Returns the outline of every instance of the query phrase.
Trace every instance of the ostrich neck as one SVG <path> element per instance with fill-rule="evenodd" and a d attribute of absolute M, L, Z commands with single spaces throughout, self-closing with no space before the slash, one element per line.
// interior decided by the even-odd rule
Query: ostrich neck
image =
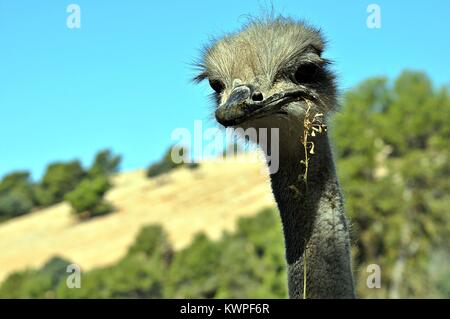
<path fill-rule="evenodd" d="M 310 155 L 306 185 L 301 179 L 304 173 L 304 166 L 299 162 L 305 158 L 303 147 L 299 142 L 299 148 L 280 145 L 280 164 L 278 172 L 271 175 L 271 181 L 274 194 L 279 207 L 285 240 L 288 269 L 288 286 L 290 298 L 303 298 L 305 260 L 306 258 L 306 298 L 354 298 L 353 280 L 350 257 L 350 245 L 347 222 L 343 208 L 343 201 L 338 182 L 328 138 L 325 133 L 314 139 L 315 155 Z"/>

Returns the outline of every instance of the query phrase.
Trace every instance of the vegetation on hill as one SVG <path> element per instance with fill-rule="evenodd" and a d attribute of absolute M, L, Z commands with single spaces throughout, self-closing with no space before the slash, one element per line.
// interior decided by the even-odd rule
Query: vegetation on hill
<path fill-rule="evenodd" d="M 0 287 L 0 298 L 287 298 L 286 273 L 281 225 L 276 209 L 266 209 L 255 216 L 238 220 L 237 230 L 232 233 L 226 233 L 219 241 L 213 241 L 199 233 L 189 246 L 179 251 L 174 251 L 169 242 L 166 234 L 160 226 L 152 225 L 143 228 L 126 255 L 114 265 L 81 273 L 81 288 L 69 288 L 66 282 L 69 275 L 67 267 L 71 262 L 57 257 L 53 258 L 39 270 L 30 269 L 12 274 Z M 449 297 L 450 285 L 448 270 L 442 272 L 442 266 L 440 276 L 436 277 L 434 294 L 428 295 L 408 295 L 416 297 Z M 366 289 L 360 289 L 360 298 L 378 297 L 377 289 Z"/>
<path fill-rule="evenodd" d="M 281 230 L 276 210 L 267 209 L 255 217 L 240 219 L 235 233 L 225 235 L 218 241 L 212 241 L 200 233 L 190 245 L 179 251 L 174 251 L 169 242 L 166 234 L 160 226 L 152 225 L 143 228 L 126 255 L 115 265 L 90 271 L 82 274 L 81 281 L 81 288 L 67 288 L 66 281 L 68 274 L 65 269 L 71 262 L 55 258 L 38 270 L 28 270 L 11 275 L 0 287 L 0 298 L 133 298 L 235 298 L 262 297 L 285 298 L 287 294 Z"/>
<path fill-rule="evenodd" d="M 367 276 L 366 267 L 370 264 L 379 264 L 382 272 L 382 287 L 370 293 L 380 297 L 391 297 L 432 296 L 436 294 L 436 282 L 430 269 L 434 254 L 447 249 L 450 236 L 450 125 L 450 98 L 448 88 L 435 89 L 426 74 L 415 72 L 404 72 L 392 84 L 386 78 L 373 78 L 366 81 L 345 95 L 342 111 L 336 116 L 332 130 L 339 176 L 345 193 L 347 213 L 351 219 L 354 248 L 354 262 L 359 294 L 364 296 L 367 289 L 365 284 Z"/>
<path fill-rule="evenodd" d="M 117 172 L 118 172 L 119 168 L 122 158 L 120 155 L 115 155 L 109 150 L 102 150 L 97 153 L 93 162 L 87 173 L 87 175 L 91 177 L 104 176 L 108 177 Z"/>
<path fill-rule="evenodd" d="M 108 180 L 105 176 L 98 176 L 93 178 L 85 178 L 77 185 L 75 189 L 65 195 L 65 198 L 70 204 L 75 213 L 79 215 L 83 219 L 103 215 L 111 212 L 113 208 L 111 204 L 102 199 L 104 195 L 111 186 Z"/>
<path fill-rule="evenodd" d="M 121 157 L 113 154 L 108 150 L 103 150 L 97 153 L 91 167 L 85 170 L 78 160 L 51 163 L 47 168 L 41 180 L 35 183 L 31 181 L 29 172 L 23 171 L 14 172 L 7 175 L 0 181 L 0 222 L 18 216 L 28 213 L 34 208 L 42 208 L 67 200 L 72 205 L 74 212 L 84 217 L 100 215 L 112 210 L 111 206 L 103 201 L 103 196 L 110 187 L 108 177 L 119 169 Z"/>
<path fill-rule="evenodd" d="M 40 184 L 39 201 L 43 206 L 47 206 L 61 202 L 66 194 L 74 189 L 81 181 L 85 177 L 85 172 L 81 164 L 77 159 L 66 163 L 60 162 L 53 163 L 48 166 Z"/>
<path fill-rule="evenodd" d="M 109 178 L 113 173 L 117 172 L 121 161 L 121 156 L 112 154 L 110 150 L 104 150 L 97 153 L 93 163 L 88 171 L 84 174 L 84 178 L 69 192 L 65 194 L 64 199 L 69 202 L 73 210 L 81 219 L 85 219 L 106 214 L 112 211 L 113 207 L 110 203 L 106 202 L 103 198 L 105 194 L 111 187 L 111 183 L 109 182 Z"/>
<path fill-rule="evenodd" d="M 20 171 L 9 174 L 4 177 L 0 183 L 0 222 L 8 219 L 28 213 L 37 202 L 34 186 L 31 182 L 29 173 Z"/>

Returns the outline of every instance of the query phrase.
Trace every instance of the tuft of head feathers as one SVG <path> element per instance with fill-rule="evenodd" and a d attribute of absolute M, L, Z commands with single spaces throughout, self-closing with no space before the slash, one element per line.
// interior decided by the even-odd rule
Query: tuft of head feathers
<path fill-rule="evenodd" d="M 200 81 L 206 78 L 220 78 L 225 82 L 229 82 L 238 77 L 242 77 L 243 73 L 247 73 L 247 76 L 264 76 L 269 80 L 273 80 L 280 68 L 295 64 L 298 56 L 308 51 L 313 51 L 320 56 L 325 47 L 325 43 L 319 29 L 309 26 L 304 22 L 296 22 L 290 18 L 279 17 L 274 19 L 252 19 L 241 31 L 224 36 L 223 38 L 204 49 L 203 58 L 196 66 L 202 71 L 194 80 Z"/>

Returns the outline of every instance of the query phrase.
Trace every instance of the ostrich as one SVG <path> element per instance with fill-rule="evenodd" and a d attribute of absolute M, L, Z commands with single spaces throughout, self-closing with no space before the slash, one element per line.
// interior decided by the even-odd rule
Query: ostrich
<path fill-rule="evenodd" d="M 315 151 L 308 162 L 306 181 L 300 177 L 305 175 L 307 155 L 301 141 L 305 129 L 303 124 L 307 110 L 327 115 L 337 107 L 335 78 L 328 66 L 330 62 L 322 57 L 324 42 L 319 30 L 300 22 L 282 17 L 268 19 L 252 20 L 238 33 L 228 35 L 216 41 L 204 50 L 203 56 L 198 65 L 200 72 L 195 78 L 197 82 L 208 80 L 216 100 L 215 117 L 222 126 L 246 129 L 251 128 L 274 128 L 279 128 L 279 170 L 270 174 L 271 186 L 280 213 L 285 242 L 285 253 L 288 271 L 288 289 L 290 298 L 355 298 L 350 252 L 349 228 L 343 209 L 343 200 L 335 170 L 330 144 L 326 132 L 310 135 Z M 268 155 L 269 147 L 263 151 Z"/>

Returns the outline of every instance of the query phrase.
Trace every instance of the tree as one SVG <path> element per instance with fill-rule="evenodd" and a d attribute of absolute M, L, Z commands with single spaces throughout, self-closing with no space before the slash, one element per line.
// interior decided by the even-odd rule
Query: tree
<path fill-rule="evenodd" d="M 35 270 L 29 269 L 19 272 L 14 273 L 5 280 L 0 287 L 0 298 L 56 298 L 55 289 L 61 282 L 65 282 L 67 275 L 66 268 L 70 263 L 70 262 L 59 257 L 53 257 L 39 269 Z"/>
<path fill-rule="evenodd" d="M 41 184 L 42 190 L 40 196 L 40 205 L 46 206 L 60 202 L 64 199 L 64 196 L 75 188 L 80 181 L 84 178 L 86 174 L 78 160 L 67 162 L 57 162 L 49 165 L 43 177 Z"/>
<path fill-rule="evenodd" d="M 33 199 L 32 184 L 30 178 L 30 173 L 26 171 L 16 171 L 18 172 L 13 172 L 5 176 L 0 183 L 0 196 L 10 192 L 15 191 L 20 192 L 27 196 L 29 199 Z"/>
<path fill-rule="evenodd" d="M 342 111 L 337 115 L 332 131 L 338 159 L 338 170 L 345 193 L 347 210 L 353 225 L 354 247 L 354 259 L 359 295 L 367 297 L 396 297 L 429 296 L 436 293 L 436 288 L 430 285 L 427 270 L 435 249 L 442 246 L 449 236 L 450 223 L 448 211 L 450 204 L 450 163 L 448 159 L 450 155 L 448 119 L 450 115 L 450 100 L 447 88 L 435 90 L 425 74 L 414 72 L 404 72 L 391 84 L 384 78 L 369 79 L 345 95 Z M 381 289 L 368 289 L 365 284 L 367 275 L 366 266 L 373 263 L 381 265 L 383 284 Z"/>
<path fill-rule="evenodd" d="M 170 269 L 165 295 L 172 298 L 287 298 L 287 289 L 285 283 L 286 272 L 284 265 L 284 257 L 283 238 L 278 218 L 278 212 L 274 209 L 267 209 L 253 217 L 239 219 L 236 232 L 232 234 L 226 234 L 218 241 L 209 240 L 204 234 L 198 234 L 189 246 L 175 254 Z"/>
<path fill-rule="evenodd" d="M 165 264 L 170 264 L 173 253 L 173 251 L 168 239 L 167 235 L 163 229 L 160 225 L 150 225 L 142 228 L 135 241 L 130 247 L 128 251 L 128 256 L 134 255 L 141 254 L 148 257 L 157 255 L 167 262 Z"/>
<path fill-rule="evenodd" d="M 112 210 L 112 206 L 103 200 L 104 195 L 111 186 L 106 177 L 102 176 L 99 176 L 92 179 L 87 178 L 80 182 L 73 191 L 70 192 L 65 195 L 65 199 L 70 203 L 75 213 L 81 215 L 82 218 L 85 218 L 103 215 L 110 212 Z"/>
<path fill-rule="evenodd" d="M 2 221 L 28 213 L 32 209 L 33 205 L 30 199 L 26 197 L 27 196 L 20 192 L 11 192 L 0 196 L 0 221 Z"/>
<path fill-rule="evenodd" d="M 113 155 L 110 150 L 102 150 L 96 154 L 94 161 L 89 170 L 87 174 L 91 177 L 100 176 L 109 176 L 118 171 L 121 160 L 122 159 L 120 155 Z"/>
<path fill-rule="evenodd" d="M 33 185 L 30 180 L 30 176 L 29 172 L 23 171 L 18 171 L 9 174 L 4 177 L 0 183 L 0 221 L 22 215 L 29 212 L 32 208 L 36 200 Z"/>
<path fill-rule="evenodd" d="M 166 287 L 166 295 L 176 298 L 213 298 L 217 292 L 218 286 L 218 279 L 217 272 L 219 268 L 219 264 L 221 252 L 218 244 L 211 241 L 203 234 L 198 234 L 194 239 L 191 245 L 179 252 L 174 257 L 173 262 L 170 268 L 168 285 Z"/>

